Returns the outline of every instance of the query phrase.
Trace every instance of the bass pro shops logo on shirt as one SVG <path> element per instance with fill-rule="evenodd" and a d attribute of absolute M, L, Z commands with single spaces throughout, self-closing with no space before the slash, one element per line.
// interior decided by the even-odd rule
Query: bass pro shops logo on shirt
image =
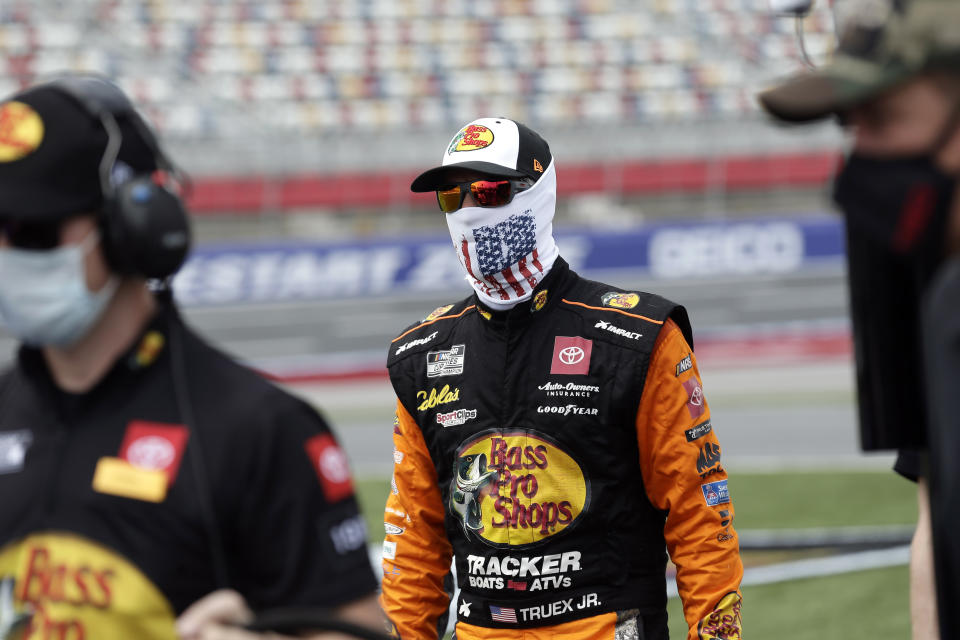
<path fill-rule="evenodd" d="M 22 635 L 5 636 L 27 640 L 88 640 L 100 638 L 173 638 L 174 610 L 164 595 L 138 568 L 121 555 L 102 545 L 71 533 L 49 532 L 30 536 L 6 546 L 0 553 L 0 580 L 14 588 L 0 602 L 0 621 L 9 616 L 23 615 L 29 617 Z"/>
<path fill-rule="evenodd" d="M 488 544 L 497 547 L 524 547 L 561 533 L 575 524 L 588 509 L 590 500 L 588 478 L 575 458 L 544 434 L 530 429 L 501 432 L 486 432 L 466 442 L 458 448 L 448 506 L 468 537 L 475 535 Z"/>

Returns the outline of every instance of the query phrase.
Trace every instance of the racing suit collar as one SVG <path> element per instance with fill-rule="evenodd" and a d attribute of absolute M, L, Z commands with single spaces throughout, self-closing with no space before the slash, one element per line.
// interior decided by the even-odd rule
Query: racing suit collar
<path fill-rule="evenodd" d="M 495 310 L 486 305 L 478 295 L 474 293 L 474 302 L 486 324 L 496 329 L 513 328 L 524 325 L 545 314 L 560 298 L 562 293 L 569 287 L 571 280 L 571 271 L 568 264 L 562 257 L 558 256 L 549 272 L 535 288 L 531 297 L 506 310 Z"/>
<path fill-rule="evenodd" d="M 179 315 L 169 296 L 161 292 L 156 294 L 157 311 L 128 349 L 118 357 L 108 372 L 86 393 L 73 393 L 62 390 L 54 382 L 40 348 L 21 344 L 17 356 L 19 367 L 30 384 L 43 396 L 49 399 L 51 405 L 62 420 L 78 415 L 94 404 L 99 397 L 108 390 L 133 386 L 139 375 L 166 356 L 167 336 L 171 322 L 179 322 Z"/>

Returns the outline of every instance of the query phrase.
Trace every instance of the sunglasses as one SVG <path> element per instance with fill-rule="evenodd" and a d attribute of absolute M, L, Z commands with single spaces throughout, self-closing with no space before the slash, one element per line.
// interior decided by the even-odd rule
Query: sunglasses
<path fill-rule="evenodd" d="M 0 219 L 0 236 L 5 237 L 11 246 L 24 249 L 41 250 L 53 249 L 61 244 L 61 222 L 52 222 L 32 223 Z"/>
<path fill-rule="evenodd" d="M 477 206 L 486 208 L 503 206 L 511 202 L 516 194 L 533 186 L 528 180 L 478 180 L 470 182 L 462 183 L 439 189 L 435 193 L 441 210 L 446 213 L 451 213 L 461 209 L 468 193 Z"/>

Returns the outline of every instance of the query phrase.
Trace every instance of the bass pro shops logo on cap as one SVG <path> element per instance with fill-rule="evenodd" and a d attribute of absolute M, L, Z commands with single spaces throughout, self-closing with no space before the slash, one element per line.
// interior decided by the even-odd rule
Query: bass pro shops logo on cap
<path fill-rule="evenodd" d="M 450 154 L 460 151 L 472 151 L 484 148 L 490 145 L 494 139 L 494 133 L 487 127 L 482 125 L 470 124 L 460 131 L 451 142 L 446 153 Z"/>
<path fill-rule="evenodd" d="M 28 105 L 17 101 L 10 101 L 0 105 L 0 162 L 11 162 L 19 159 L 29 154 L 38 148 L 44 136 L 44 125 L 42 120 L 35 110 Z"/>

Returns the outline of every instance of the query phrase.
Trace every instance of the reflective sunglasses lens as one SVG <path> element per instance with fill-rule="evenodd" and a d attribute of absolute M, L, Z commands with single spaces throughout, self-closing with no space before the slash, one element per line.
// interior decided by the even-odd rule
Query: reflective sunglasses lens
<path fill-rule="evenodd" d="M 460 187 L 458 186 L 449 189 L 436 191 L 437 200 L 441 210 L 447 213 L 454 212 L 460 208 L 463 200 L 463 194 Z"/>
<path fill-rule="evenodd" d="M 511 198 L 511 185 L 509 181 L 476 181 L 470 184 L 471 192 L 478 206 L 483 207 L 497 207 L 502 206 L 510 202 Z"/>

